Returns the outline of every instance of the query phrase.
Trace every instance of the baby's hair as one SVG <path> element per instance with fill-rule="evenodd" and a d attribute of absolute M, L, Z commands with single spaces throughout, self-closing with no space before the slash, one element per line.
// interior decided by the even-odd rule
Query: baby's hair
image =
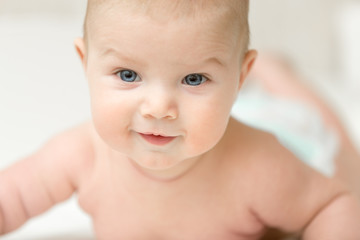
<path fill-rule="evenodd" d="M 94 19 L 95 14 L 110 9 L 115 5 L 120 4 L 122 8 L 126 8 L 137 13 L 144 13 L 152 17 L 163 20 L 178 19 L 189 17 L 195 17 L 199 16 L 204 22 L 208 19 L 214 18 L 214 14 L 221 17 L 218 24 L 220 28 L 235 26 L 239 28 L 238 32 L 233 34 L 239 34 L 238 40 L 240 41 L 244 52 L 248 49 L 249 41 L 249 26 L 248 22 L 249 0 L 88 0 L 87 10 L 84 25 L 84 37 L 86 42 L 89 32 L 89 27 Z"/>

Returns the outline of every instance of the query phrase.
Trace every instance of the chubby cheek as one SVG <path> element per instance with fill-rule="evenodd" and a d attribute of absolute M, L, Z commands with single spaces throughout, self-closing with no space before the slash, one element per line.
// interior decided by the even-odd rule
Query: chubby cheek
<path fill-rule="evenodd" d="M 187 150 L 193 154 L 197 153 L 201 154 L 208 151 L 216 145 L 220 140 L 224 134 L 227 127 L 230 116 L 230 113 L 233 101 L 232 99 L 228 98 L 224 101 L 219 101 L 218 98 L 210 99 L 207 103 L 201 106 L 194 107 L 190 113 L 189 120 L 186 125 L 191 126 L 188 132 L 188 141 Z"/>
<path fill-rule="evenodd" d="M 131 111 L 127 109 L 125 105 L 121 104 L 121 100 L 110 91 L 92 91 L 91 96 L 91 109 L 94 125 L 98 133 L 103 140 L 114 149 L 120 150 L 121 146 L 122 146 L 128 142 L 124 140 L 129 133 L 128 131 L 129 123 L 128 119 L 129 115 L 124 113 Z"/>

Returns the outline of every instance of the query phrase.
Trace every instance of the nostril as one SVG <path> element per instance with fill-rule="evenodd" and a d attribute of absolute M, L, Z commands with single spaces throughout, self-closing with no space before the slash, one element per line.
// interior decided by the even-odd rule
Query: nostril
<path fill-rule="evenodd" d="M 176 110 L 174 109 L 168 109 L 164 111 L 157 110 L 153 111 L 144 111 L 146 110 L 141 111 L 141 114 L 144 118 L 149 119 L 161 119 L 172 120 L 177 119 L 178 115 Z"/>
<path fill-rule="evenodd" d="M 154 93 L 151 97 L 145 99 L 141 104 L 139 108 L 140 108 L 140 112 L 143 117 L 147 119 L 163 119 L 172 120 L 177 118 L 178 113 L 177 106 L 174 99 L 170 96 L 168 92 L 167 91 L 165 95 L 163 92 L 161 92 L 157 94 Z"/>
<path fill-rule="evenodd" d="M 176 111 L 171 111 L 170 113 L 170 110 L 165 118 L 169 120 L 173 120 L 177 119 L 178 115 Z"/>
<path fill-rule="evenodd" d="M 155 118 L 150 114 L 142 114 L 143 117 L 147 119 Z"/>

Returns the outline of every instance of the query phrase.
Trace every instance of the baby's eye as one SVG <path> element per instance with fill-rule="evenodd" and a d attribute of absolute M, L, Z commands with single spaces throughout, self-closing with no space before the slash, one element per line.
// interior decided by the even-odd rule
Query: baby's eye
<path fill-rule="evenodd" d="M 184 78 L 183 83 L 184 83 L 191 86 L 197 86 L 207 81 L 208 79 L 204 76 L 200 74 L 190 74 L 188 75 Z"/>
<path fill-rule="evenodd" d="M 133 82 L 138 81 L 140 80 L 138 74 L 135 72 L 131 70 L 122 70 L 116 73 L 118 77 L 120 77 L 123 81 L 128 82 Z"/>

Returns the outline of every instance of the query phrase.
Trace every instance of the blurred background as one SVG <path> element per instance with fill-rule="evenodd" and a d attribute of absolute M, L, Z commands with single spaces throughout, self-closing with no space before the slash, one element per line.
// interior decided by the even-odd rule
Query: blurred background
<path fill-rule="evenodd" d="M 86 0 L 0 0 L 0 155 L 0 170 L 10 164 L 35 150 L 52 135 L 89 118 L 89 100 L 86 83 L 80 62 L 75 52 L 72 40 L 82 35 L 82 25 L 86 4 Z M 252 0 L 250 16 L 252 47 L 260 51 L 273 52 L 286 57 L 308 82 L 340 115 L 356 145 L 360 148 L 360 70 L 360 0 L 286 0 L 260 1 Z M 9 235 L 1 239 L 85 239 L 91 237 L 91 226 L 89 218 L 77 208 L 75 198 L 33 220 L 18 232 Z"/>
<path fill-rule="evenodd" d="M 257 1 L 251 1 L 250 21 L 252 36 L 252 46 L 262 52 L 270 52 L 287 58 L 295 69 L 314 90 L 325 99 L 338 114 L 346 126 L 350 135 L 360 150 L 360 147 L 360 94 L 360 0 L 309 0 L 295 1 L 291 0 Z"/>

